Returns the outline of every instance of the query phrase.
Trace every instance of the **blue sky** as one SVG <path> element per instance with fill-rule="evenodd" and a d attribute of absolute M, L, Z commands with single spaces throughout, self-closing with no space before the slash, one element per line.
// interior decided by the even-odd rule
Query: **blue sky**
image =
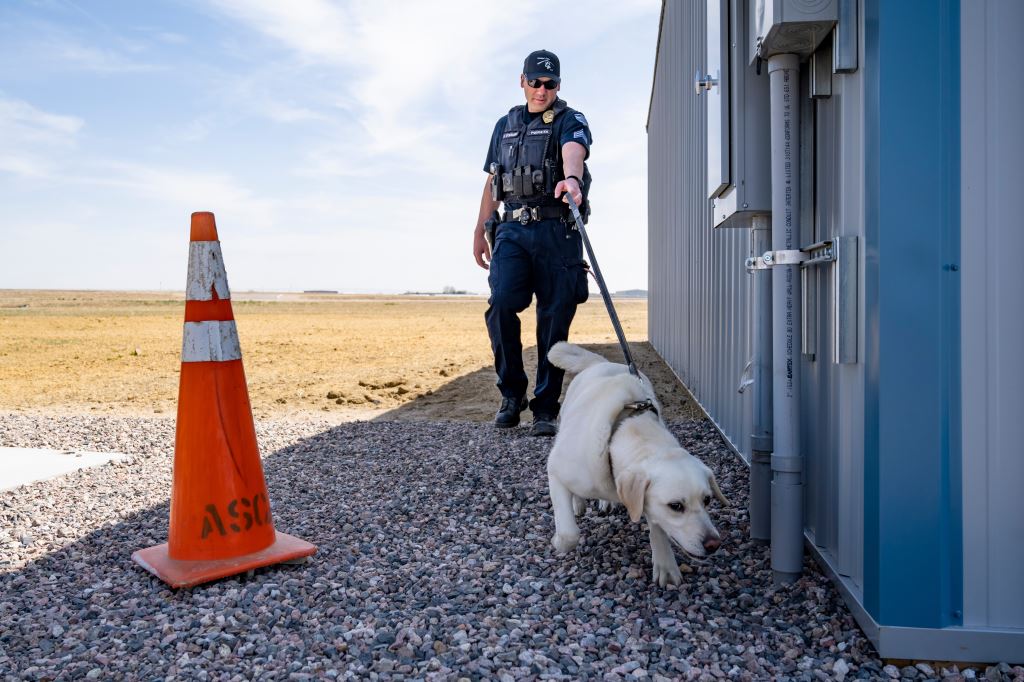
<path fill-rule="evenodd" d="M 489 135 L 497 118 L 524 99 L 517 80 L 524 56 L 533 49 L 549 48 L 562 59 L 562 97 L 587 115 L 595 138 L 591 161 L 594 214 L 587 229 L 611 290 L 647 287 L 646 119 L 660 6 L 659 0 L 557 4 L 519 0 L 513 23 L 505 3 L 294 0 L 4 0 L 0 5 L 0 288 L 184 289 L 189 215 L 201 209 L 215 212 L 233 290 L 335 289 L 348 292 L 436 291 L 446 286 L 486 293 L 486 273 L 472 261 L 472 234 L 485 178 L 482 167 Z"/>

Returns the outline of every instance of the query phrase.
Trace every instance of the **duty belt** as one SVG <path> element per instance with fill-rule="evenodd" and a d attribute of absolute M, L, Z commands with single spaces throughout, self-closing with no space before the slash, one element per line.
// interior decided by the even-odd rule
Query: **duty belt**
<path fill-rule="evenodd" d="M 562 218 L 566 216 L 566 209 L 556 206 L 537 206 L 535 207 L 523 207 L 510 211 L 505 211 L 502 218 L 503 222 L 508 222 L 517 221 L 524 225 L 528 224 L 532 221 L 536 221 L 554 218 Z"/>

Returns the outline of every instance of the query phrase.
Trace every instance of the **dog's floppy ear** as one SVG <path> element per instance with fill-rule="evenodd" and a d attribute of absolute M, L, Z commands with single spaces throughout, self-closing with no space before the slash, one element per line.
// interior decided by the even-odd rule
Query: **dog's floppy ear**
<path fill-rule="evenodd" d="M 643 512 L 645 495 L 650 483 L 650 479 L 641 473 L 632 471 L 620 475 L 615 481 L 617 494 L 624 505 L 632 522 L 639 522 Z"/>
<path fill-rule="evenodd" d="M 713 473 L 710 473 L 709 478 L 709 483 L 714 495 L 723 506 L 730 506 L 729 500 L 725 497 L 717 483 L 716 479 Z"/>

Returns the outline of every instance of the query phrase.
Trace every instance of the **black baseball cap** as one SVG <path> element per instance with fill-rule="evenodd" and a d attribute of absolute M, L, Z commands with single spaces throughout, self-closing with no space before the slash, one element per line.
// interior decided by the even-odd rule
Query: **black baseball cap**
<path fill-rule="evenodd" d="M 524 61 L 523 74 L 528 81 L 537 78 L 548 77 L 555 82 L 560 82 L 560 65 L 558 57 L 553 53 L 547 50 L 537 50 L 529 54 Z"/>

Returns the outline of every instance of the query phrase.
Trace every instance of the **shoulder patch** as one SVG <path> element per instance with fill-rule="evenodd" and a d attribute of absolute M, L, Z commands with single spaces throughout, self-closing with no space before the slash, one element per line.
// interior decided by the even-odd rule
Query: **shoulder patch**
<path fill-rule="evenodd" d="M 583 114 L 579 112 L 575 112 L 574 117 L 581 123 L 585 126 L 588 126 L 588 123 L 586 119 Z"/>

